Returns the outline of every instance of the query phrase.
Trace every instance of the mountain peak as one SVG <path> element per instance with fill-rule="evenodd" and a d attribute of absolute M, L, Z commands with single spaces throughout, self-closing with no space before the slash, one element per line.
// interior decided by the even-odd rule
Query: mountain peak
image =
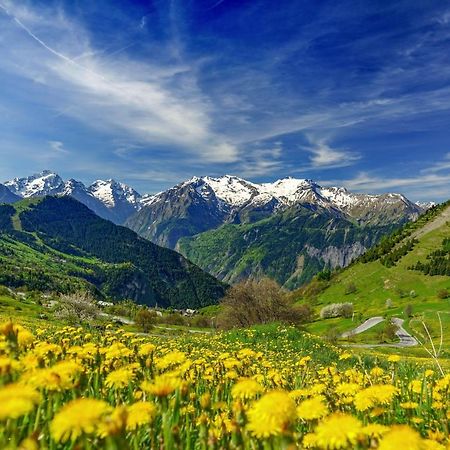
<path fill-rule="evenodd" d="M 64 187 L 64 182 L 58 174 L 49 170 L 43 170 L 42 172 L 34 174 L 30 176 L 21 178 L 15 178 L 4 183 L 13 193 L 22 197 L 33 197 L 49 195 L 55 195 L 61 193 Z"/>

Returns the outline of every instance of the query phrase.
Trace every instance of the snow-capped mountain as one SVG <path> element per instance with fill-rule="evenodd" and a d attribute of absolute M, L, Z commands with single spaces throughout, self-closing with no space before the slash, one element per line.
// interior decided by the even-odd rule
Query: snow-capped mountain
<path fill-rule="evenodd" d="M 145 196 L 141 202 L 142 208 L 127 220 L 126 225 L 153 241 L 162 245 L 174 248 L 181 237 L 194 235 L 207 230 L 215 228 L 225 223 L 250 223 L 280 212 L 301 207 L 326 209 L 337 216 L 344 217 L 362 224 L 388 224 L 413 220 L 422 212 L 422 208 L 400 194 L 386 194 L 372 195 L 352 193 L 342 187 L 323 187 L 311 180 L 306 179 L 284 178 L 271 183 L 256 184 L 235 176 L 226 175 L 218 178 L 208 177 L 194 177 L 154 196 Z"/>
<path fill-rule="evenodd" d="M 64 182 L 59 175 L 47 170 L 43 171 L 43 172 L 22 178 L 15 178 L 4 183 L 8 188 L 12 192 L 15 194 L 25 198 L 49 195 L 55 195 L 61 193 L 64 187 Z"/>
<path fill-rule="evenodd" d="M 416 204 L 418 206 L 424 210 L 427 210 L 437 205 L 437 203 L 431 201 L 427 202 L 425 202 L 417 201 Z"/>
<path fill-rule="evenodd" d="M 104 181 L 100 180 L 95 181 L 92 185 L 86 187 L 82 182 L 72 179 L 65 181 L 57 174 L 51 171 L 45 170 L 46 171 L 23 178 L 15 178 L 4 183 L 11 193 L 15 195 L 19 198 L 38 197 L 49 195 L 67 196 L 71 196 L 87 206 L 98 215 L 117 224 L 121 224 L 132 214 L 140 208 L 140 194 L 130 187 L 124 184 L 111 180 Z"/>
<path fill-rule="evenodd" d="M 120 183 L 112 179 L 104 181 L 102 180 L 97 180 L 88 188 L 88 192 L 95 198 L 98 200 L 113 214 L 115 223 L 123 223 L 129 216 L 140 208 L 141 195 L 132 188 L 122 183 Z"/>

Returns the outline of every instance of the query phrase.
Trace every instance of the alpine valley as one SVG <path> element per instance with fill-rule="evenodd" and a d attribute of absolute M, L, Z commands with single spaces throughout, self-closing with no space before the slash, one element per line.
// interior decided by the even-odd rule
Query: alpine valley
<path fill-rule="evenodd" d="M 326 268 L 344 267 L 388 234 L 406 222 L 414 220 L 431 205 L 414 203 L 400 194 L 384 194 L 378 195 L 354 194 L 342 187 L 323 187 L 311 180 L 286 178 L 270 183 L 256 184 L 234 176 L 210 177 L 194 177 L 156 195 L 141 195 L 131 187 L 113 180 L 98 180 L 88 187 L 73 179 L 66 181 L 50 170 L 24 178 L 16 178 L 0 185 L 0 194 L 2 201 L 11 203 L 20 199 L 47 196 L 71 196 L 103 218 L 126 226 L 157 245 L 178 251 L 201 268 L 222 281 L 233 283 L 245 278 L 267 276 L 275 279 L 287 289 L 296 288 L 308 281 L 318 272 Z"/>

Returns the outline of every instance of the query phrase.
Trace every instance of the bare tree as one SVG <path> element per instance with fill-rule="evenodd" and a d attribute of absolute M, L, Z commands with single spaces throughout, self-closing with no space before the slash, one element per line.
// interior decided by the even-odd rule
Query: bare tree
<path fill-rule="evenodd" d="M 96 320 L 99 316 L 100 311 L 96 304 L 95 299 L 87 292 L 79 292 L 72 294 L 65 294 L 60 296 L 59 300 L 54 312 L 57 319 L 63 320 L 72 324 L 91 323 Z"/>
<path fill-rule="evenodd" d="M 239 283 L 230 288 L 221 303 L 222 310 L 217 319 L 218 327 L 226 329 L 247 327 L 256 324 L 260 324 L 280 321 L 290 323 L 294 323 L 298 321 L 302 311 L 296 311 L 293 307 L 287 296 L 276 282 L 268 278 L 264 278 L 258 281 L 250 280 Z"/>

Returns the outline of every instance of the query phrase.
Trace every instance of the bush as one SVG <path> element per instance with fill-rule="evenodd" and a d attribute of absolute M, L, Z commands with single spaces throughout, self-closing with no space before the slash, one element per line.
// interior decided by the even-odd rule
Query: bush
<path fill-rule="evenodd" d="M 355 284 L 353 283 L 349 283 L 346 287 L 345 291 L 345 295 L 347 295 L 355 293 L 357 290 L 357 288 Z"/>
<path fill-rule="evenodd" d="M 438 290 L 437 297 L 440 299 L 446 299 L 450 297 L 450 294 L 448 290 L 447 289 L 443 289 L 439 291 Z"/>
<path fill-rule="evenodd" d="M 146 308 L 141 308 L 137 313 L 135 317 L 135 322 L 138 327 L 142 332 L 147 333 L 152 329 L 155 322 L 157 316 L 155 311 L 151 311 Z"/>
<path fill-rule="evenodd" d="M 335 303 L 326 306 L 321 309 L 320 313 L 320 317 L 323 319 L 339 317 L 344 317 L 348 318 L 352 316 L 353 312 L 353 303 Z"/>
<path fill-rule="evenodd" d="M 67 322 L 73 325 L 86 323 L 89 324 L 93 323 L 99 316 L 100 311 L 93 297 L 88 292 L 77 292 L 79 293 L 61 295 L 54 312 L 56 318 Z"/>
<path fill-rule="evenodd" d="M 160 320 L 161 323 L 163 323 L 171 325 L 182 326 L 186 325 L 186 319 L 181 314 L 174 312 L 162 317 Z"/>
<path fill-rule="evenodd" d="M 404 315 L 408 318 L 412 317 L 413 313 L 413 306 L 411 304 L 407 304 L 404 310 Z"/>
<path fill-rule="evenodd" d="M 225 329 L 249 327 L 255 324 L 262 324 L 274 322 L 296 323 L 302 311 L 293 306 L 287 295 L 275 281 L 263 277 L 260 281 L 250 280 L 239 283 L 230 288 L 221 303 L 222 307 L 222 311 L 217 318 L 217 324 L 219 328 Z"/>
<path fill-rule="evenodd" d="M 382 342 L 389 342 L 394 340 L 397 336 L 396 334 L 398 330 L 398 326 L 393 323 L 389 321 L 388 321 L 383 328 L 378 334 L 379 340 Z"/>

